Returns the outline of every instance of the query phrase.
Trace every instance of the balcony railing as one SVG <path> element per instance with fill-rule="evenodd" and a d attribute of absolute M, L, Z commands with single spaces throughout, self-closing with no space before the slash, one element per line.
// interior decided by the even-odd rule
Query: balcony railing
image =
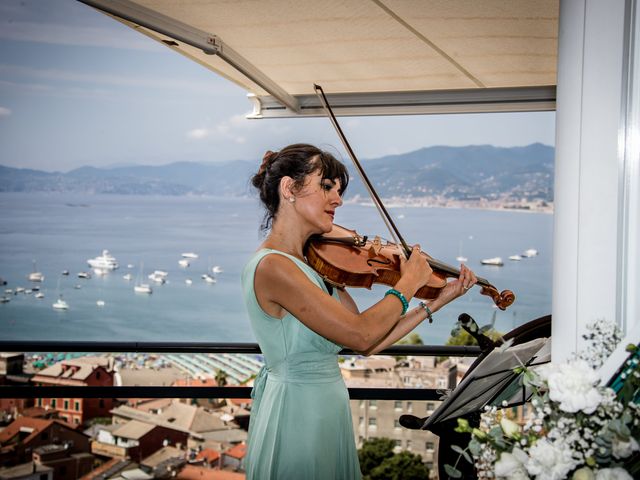
<path fill-rule="evenodd" d="M 0 387 L 0 398 L 250 398 L 251 387 L 235 386 L 212 387 L 168 386 L 41 386 L 29 385 L 19 386 L 10 385 Z M 103 342 L 49 341 L 0 341 L 0 352 L 35 352 L 39 353 L 68 352 L 102 353 L 106 352 L 129 353 L 149 353 L 166 354 L 170 353 L 191 354 L 211 353 L 261 354 L 259 346 L 255 343 L 189 343 L 167 342 Z M 414 388 L 359 388 L 348 388 L 350 399 L 383 400 L 405 400 L 426 401 L 439 400 L 442 396 L 442 389 Z M 479 347 L 469 346 L 399 345 L 395 345 L 379 353 L 380 355 L 413 356 L 477 357 L 480 353 Z M 354 350 L 343 349 L 339 355 L 359 355 Z"/>

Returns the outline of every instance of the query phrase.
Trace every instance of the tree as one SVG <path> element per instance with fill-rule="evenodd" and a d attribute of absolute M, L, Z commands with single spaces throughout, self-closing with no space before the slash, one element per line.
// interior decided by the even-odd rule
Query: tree
<path fill-rule="evenodd" d="M 365 440 L 361 448 L 358 452 L 359 461 L 362 473 L 365 478 L 369 478 L 368 476 L 372 470 L 380 465 L 384 460 L 393 456 L 394 454 L 393 450 L 395 445 L 391 439 L 382 437 L 380 438 L 373 438 Z"/>
<path fill-rule="evenodd" d="M 362 447 L 358 452 L 360 465 L 364 480 L 423 480 L 427 478 L 429 471 L 419 455 L 405 451 L 395 454 L 394 451 L 395 444 L 393 440 L 382 437 L 365 440 Z"/>
<path fill-rule="evenodd" d="M 224 370 L 216 369 L 215 380 L 218 386 L 226 386 L 228 382 L 227 381 L 227 374 Z"/>
<path fill-rule="evenodd" d="M 407 451 L 403 451 L 383 460 L 383 462 L 372 470 L 369 476 L 370 480 L 423 480 L 427 479 L 429 475 L 429 471 L 419 455 Z"/>
<path fill-rule="evenodd" d="M 398 344 L 409 345 L 424 345 L 424 344 L 419 334 L 415 332 L 412 332 L 397 342 Z"/>

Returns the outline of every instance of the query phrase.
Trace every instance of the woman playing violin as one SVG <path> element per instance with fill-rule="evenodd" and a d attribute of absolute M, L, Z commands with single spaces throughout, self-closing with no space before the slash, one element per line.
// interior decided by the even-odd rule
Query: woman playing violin
<path fill-rule="evenodd" d="M 376 303 L 361 313 L 346 290 L 328 288 L 322 279 L 305 261 L 304 248 L 309 236 L 331 232 L 336 209 L 342 205 L 342 198 L 349 179 L 345 166 L 328 153 L 308 144 L 295 144 L 276 152 L 267 152 L 258 173 L 252 178 L 266 212 L 263 228 L 268 231 L 266 239 L 244 268 L 242 279 L 244 296 L 253 330 L 264 355 L 266 363 L 255 381 L 252 395 L 254 399 L 249 430 L 247 472 L 247 479 L 361 479 L 352 425 L 348 394 L 338 366 L 337 354 L 344 346 L 368 355 L 379 352 L 402 338 L 423 321 L 451 301 L 465 293 L 477 281 L 474 273 L 463 265 L 459 277 L 446 285 L 435 298 L 407 312 L 408 303 L 419 288 L 428 282 L 432 271 L 416 245 L 409 258 L 401 261 L 401 274 L 397 283 Z"/>

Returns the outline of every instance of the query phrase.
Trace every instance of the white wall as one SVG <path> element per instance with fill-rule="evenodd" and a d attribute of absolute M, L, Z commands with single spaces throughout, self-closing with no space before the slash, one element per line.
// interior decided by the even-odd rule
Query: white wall
<path fill-rule="evenodd" d="M 555 189 L 552 354 L 554 361 L 562 360 L 581 347 L 586 325 L 600 318 L 616 321 L 629 332 L 636 320 L 628 315 L 628 301 L 638 293 L 630 295 L 633 282 L 629 282 L 639 271 L 637 264 L 626 267 L 630 259 L 629 242 L 637 242 L 637 234 L 629 231 L 629 219 L 638 213 L 637 199 L 631 198 L 623 180 L 624 165 L 637 164 L 637 157 L 625 148 L 625 140 L 629 134 L 626 91 L 627 70 L 625 26 L 630 15 L 632 2 L 599 0 L 561 0 L 560 15 L 556 130 L 556 168 Z"/>

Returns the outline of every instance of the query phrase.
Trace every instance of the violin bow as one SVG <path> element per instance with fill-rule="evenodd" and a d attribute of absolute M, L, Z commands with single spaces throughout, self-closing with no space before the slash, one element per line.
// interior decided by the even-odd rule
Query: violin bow
<path fill-rule="evenodd" d="M 314 88 L 316 93 L 354 165 L 369 193 L 385 224 L 396 244 L 401 245 L 406 258 L 409 258 L 411 251 L 399 231 L 368 178 L 342 130 L 332 110 L 321 86 L 314 84 Z M 500 292 L 491 284 L 483 278 L 478 278 L 478 283 L 482 288 L 481 293 L 491 297 L 500 310 L 504 310 L 515 301 L 515 295 L 509 290 L 505 290 Z M 429 262 L 433 265 L 437 264 L 439 268 L 451 272 L 456 270 L 449 266 L 430 258 Z"/>
<path fill-rule="evenodd" d="M 321 86 L 314 84 L 314 89 L 322 104 L 341 141 L 368 191 L 386 226 L 395 243 L 401 245 L 406 258 L 409 258 L 411 251 L 388 212 L 384 206 L 375 189 L 371 183 L 344 134 L 332 110 Z"/>

